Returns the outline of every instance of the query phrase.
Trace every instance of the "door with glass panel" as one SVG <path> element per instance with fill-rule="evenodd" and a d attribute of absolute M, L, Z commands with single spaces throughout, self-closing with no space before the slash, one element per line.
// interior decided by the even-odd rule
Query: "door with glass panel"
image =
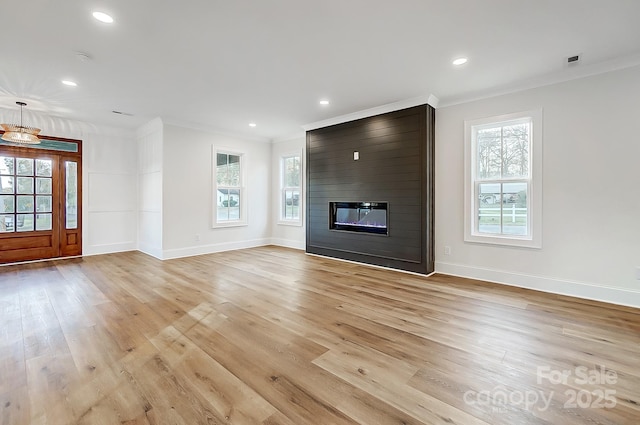
<path fill-rule="evenodd" d="M 0 263 L 6 263 L 77 255 L 81 255 L 81 230 L 79 216 L 80 206 L 79 187 L 79 158 L 75 155 L 50 152 L 43 149 L 35 149 L 0 146 Z"/>
<path fill-rule="evenodd" d="M 80 205 L 81 201 L 80 192 L 80 164 L 78 158 L 60 157 L 60 164 L 61 185 L 60 214 L 59 230 L 60 236 L 60 256 L 73 256 L 82 254 L 81 235 L 81 224 Z"/>

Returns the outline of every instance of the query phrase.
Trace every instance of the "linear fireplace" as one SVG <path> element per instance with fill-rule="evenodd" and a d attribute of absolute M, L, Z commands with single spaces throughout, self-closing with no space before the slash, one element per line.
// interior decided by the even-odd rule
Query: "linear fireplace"
<path fill-rule="evenodd" d="M 388 235 L 388 202 L 329 202 L 329 226 L 331 230 L 336 230 L 384 235 Z"/>

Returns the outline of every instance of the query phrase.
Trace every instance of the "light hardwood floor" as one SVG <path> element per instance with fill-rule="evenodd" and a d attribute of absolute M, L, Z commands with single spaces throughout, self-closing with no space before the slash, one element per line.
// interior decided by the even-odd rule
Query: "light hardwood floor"
<path fill-rule="evenodd" d="M 306 255 L 299 251 L 270 246 L 162 262 L 138 252 L 123 253 L 0 268 L 0 414 L 1 424 L 274 424 L 291 425 L 316 424 L 640 424 L 640 310 L 444 276 L 423 277 Z M 562 371 L 566 371 L 564 383 L 554 383 Z M 592 381 L 582 385 L 583 375 Z"/>

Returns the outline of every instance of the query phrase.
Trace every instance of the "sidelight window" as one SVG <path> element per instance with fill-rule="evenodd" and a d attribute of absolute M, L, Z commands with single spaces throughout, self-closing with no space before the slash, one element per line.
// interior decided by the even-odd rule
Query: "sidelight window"
<path fill-rule="evenodd" d="M 78 229 L 78 171 L 77 173 L 78 165 L 76 161 L 65 161 L 65 184 L 66 202 L 65 206 L 66 210 L 66 224 L 65 222 L 66 229 Z"/>

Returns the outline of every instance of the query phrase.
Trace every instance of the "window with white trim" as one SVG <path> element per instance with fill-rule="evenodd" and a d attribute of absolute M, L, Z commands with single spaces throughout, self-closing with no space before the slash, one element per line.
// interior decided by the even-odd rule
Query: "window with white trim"
<path fill-rule="evenodd" d="M 466 164 L 465 199 L 465 241 L 529 247 L 541 247 L 541 162 L 542 158 L 541 127 L 541 111 L 524 112 L 470 121 L 465 121 L 465 160 Z"/>
<path fill-rule="evenodd" d="M 220 151 L 215 151 L 215 190 L 214 194 L 215 200 L 215 224 L 219 225 L 236 224 L 243 224 L 244 220 L 245 200 L 245 191 L 243 185 L 243 154 Z"/>
<path fill-rule="evenodd" d="M 301 194 L 302 194 L 301 188 L 302 180 L 301 173 L 302 169 L 301 164 L 301 155 L 296 154 L 292 155 L 286 155 L 281 158 L 281 176 L 280 217 L 280 222 L 287 224 L 301 224 L 301 220 L 302 216 L 301 212 L 302 204 Z"/>

